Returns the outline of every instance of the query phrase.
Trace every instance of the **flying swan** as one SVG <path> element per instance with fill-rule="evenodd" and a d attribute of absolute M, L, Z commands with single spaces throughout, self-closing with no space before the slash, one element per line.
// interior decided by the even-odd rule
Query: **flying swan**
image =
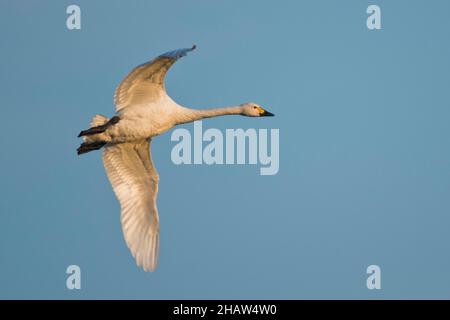
<path fill-rule="evenodd" d="M 130 72 L 117 88 L 114 95 L 116 114 L 110 119 L 102 115 L 97 115 L 92 119 L 89 129 L 80 132 L 79 137 L 83 137 L 84 141 L 77 150 L 78 155 L 103 148 L 103 162 L 108 176 L 121 207 L 121 223 L 126 243 L 136 261 L 137 265 L 147 271 L 154 271 L 157 265 L 159 242 L 159 220 L 156 202 L 159 177 L 150 156 L 150 143 L 152 138 L 161 134 L 178 125 L 206 118 L 228 115 L 239 115 L 253 117 L 274 116 L 255 103 L 246 103 L 236 106 L 203 110 L 197 110 L 184 107 L 178 104 L 169 97 L 165 90 L 164 79 L 169 68 L 180 58 L 195 49 L 195 45 L 191 48 L 176 50 L 162 54 L 153 60 L 138 66 Z"/>

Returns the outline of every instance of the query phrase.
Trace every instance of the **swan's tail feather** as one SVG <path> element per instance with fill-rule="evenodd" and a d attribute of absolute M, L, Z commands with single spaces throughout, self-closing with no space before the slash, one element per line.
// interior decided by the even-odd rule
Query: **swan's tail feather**
<path fill-rule="evenodd" d="M 90 152 L 91 151 L 98 150 L 100 149 L 107 144 L 106 142 L 102 141 L 98 141 L 94 142 L 83 142 L 77 150 L 77 154 L 79 155 Z"/>
<path fill-rule="evenodd" d="M 91 128 L 99 126 L 106 124 L 109 120 L 109 118 L 105 116 L 98 114 L 92 118 L 90 125 L 90 129 Z"/>

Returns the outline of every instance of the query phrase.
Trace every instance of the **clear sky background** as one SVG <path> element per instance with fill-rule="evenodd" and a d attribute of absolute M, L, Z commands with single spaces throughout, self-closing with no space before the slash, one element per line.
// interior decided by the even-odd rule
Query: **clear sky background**
<path fill-rule="evenodd" d="M 294 1 L 0 1 L 0 90 L 1 94 L 0 157 L 0 298 L 39 298 L 88 299 L 95 298 L 186 299 L 247 298 L 261 299 L 342 298 L 450 298 L 450 97 L 449 1 L 316 0 Z M 119 206 L 104 172 L 99 151 L 77 158 L 78 134 L 96 113 L 113 116 L 113 89 L 133 67 L 169 50 L 195 45 L 199 48 L 172 68 L 167 78 L 168 93 L 181 104 L 201 108 L 256 101 L 277 115 L 265 119 L 230 117 L 203 121 L 204 128 L 280 128 L 280 170 L 276 176 L 259 176 L 259 166 L 175 166 L 171 161 L 170 132 L 153 140 L 153 157 L 161 178 L 158 202 L 161 222 L 160 265 L 155 273 L 146 273 L 137 267 L 122 237 Z M 75 3 L 82 9 L 82 30 L 70 31 L 66 28 L 66 6 Z M 82 267 L 82 290 L 66 290 L 66 267 L 72 263 Z M 382 31 L 369 31 L 366 27 L 367 5 L 378 4 L 382 11 Z M 366 289 L 366 268 L 375 263 L 382 269 L 382 290 Z"/>

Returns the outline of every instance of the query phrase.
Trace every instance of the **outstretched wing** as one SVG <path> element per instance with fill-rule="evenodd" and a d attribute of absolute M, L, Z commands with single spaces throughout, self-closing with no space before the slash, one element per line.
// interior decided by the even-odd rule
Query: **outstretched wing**
<path fill-rule="evenodd" d="M 151 103 L 158 100 L 165 92 L 164 79 L 167 72 L 172 65 L 180 58 L 186 55 L 190 51 L 194 50 L 196 47 L 195 45 L 191 48 L 181 49 L 168 52 L 161 55 L 151 61 L 138 66 L 130 72 L 117 88 L 115 92 L 114 99 L 116 106 L 116 112 L 131 105 Z"/>
<path fill-rule="evenodd" d="M 142 266 L 145 271 L 154 271 L 157 265 L 159 242 L 159 221 L 156 203 L 159 177 L 151 159 L 149 144 L 151 140 L 143 140 L 138 142 L 107 145 L 103 153 L 103 160 L 106 171 L 115 193 L 120 203 L 121 209 L 121 222 L 124 235 L 127 244 L 138 266 Z"/>

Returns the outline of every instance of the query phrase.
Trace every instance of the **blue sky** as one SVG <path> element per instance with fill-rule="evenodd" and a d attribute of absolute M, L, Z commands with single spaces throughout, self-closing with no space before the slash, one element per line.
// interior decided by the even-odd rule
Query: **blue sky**
<path fill-rule="evenodd" d="M 0 215 L 0 298 L 36 298 L 89 299 L 94 298 L 185 299 L 248 298 L 259 299 L 350 298 L 373 299 L 418 298 L 448 298 L 450 293 L 450 235 L 448 231 L 450 206 L 450 142 L 448 85 L 450 80 L 448 1 L 381 1 L 223 1 L 4 1 L 0 1 L 0 82 L 1 92 Z M 275 113 L 277 117 L 261 119 L 230 117 L 203 121 L 204 128 L 276 128 L 280 130 L 280 171 L 274 176 L 259 176 L 259 166 L 174 165 L 169 157 L 175 142 L 170 141 L 170 132 L 155 139 L 152 144 L 153 159 L 161 177 L 158 201 L 161 223 L 160 268 L 154 273 L 146 273 L 136 267 L 121 235 L 119 207 L 101 163 L 100 152 L 77 158 L 78 132 L 85 128 L 94 114 L 114 115 L 112 95 L 116 86 L 133 67 L 169 50 L 195 45 L 199 48 L 172 68 L 166 80 L 168 92 L 178 103 L 199 109 L 255 101 Z M 66 7 L 74 2 L 82 8 L 82 30 L 69 31 L 66 27 Z M 82 290 L 69 291 L 65 287 L 67 265 L 78 264 L 82 271 Z M 378 4 L 382 11 L 382 30 L 370 31 L 366 28 L 367 5 Z M 382 290 L 367 290 L 365 269 L 373 263 L 382 269 Z"/>

